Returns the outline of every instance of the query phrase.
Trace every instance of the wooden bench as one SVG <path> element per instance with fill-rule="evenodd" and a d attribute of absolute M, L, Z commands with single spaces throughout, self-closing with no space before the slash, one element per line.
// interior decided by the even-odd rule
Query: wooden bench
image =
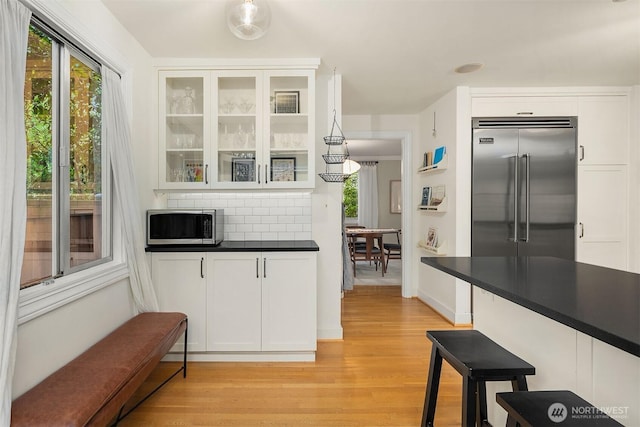
<path fill-rule="evenodd" d="M 73 360 L 13 401 L 11 425 L 15 427 L 60 426 L 102 426 L 116 424 L 167 382 L 180 372 L 186 377 L 187 316 L 182 313 L 153 313 L 141 313 L 128 321 Z M 125 405 L 183 333 L 185 334 L 184 364 L 161 384 L 125 412 Z"/>

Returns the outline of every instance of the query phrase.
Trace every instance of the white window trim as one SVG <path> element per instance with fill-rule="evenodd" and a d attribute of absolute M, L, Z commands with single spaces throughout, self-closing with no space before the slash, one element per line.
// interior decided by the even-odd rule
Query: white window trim
<path fill-rule="evenodd" d="M 50 312 L 99 290 L 129 278 L 129 270 L 125 259 L 120 220 L 117 197 L 112 197 L 112 260 L 108 262 L 27 288 L 20 290 L 18 309 L 18 325 L 22 324 Z M 70 39 L 78 42 L 90 51 L 102 64 L 111 67 L 122 76 L 124 96 L 129 108 L 132 97 L 130 67 L 123 66 L 126 62 L 119 53 L 101 39 L 94 36 L 92 32 L 72 15 L 59 3 L 45 0 L 20 0 L 24 5 L 32 10 L 41 18 L 53 23 L 52 27 Z M 127 109 L 131 121 L 131 108 Z"/>

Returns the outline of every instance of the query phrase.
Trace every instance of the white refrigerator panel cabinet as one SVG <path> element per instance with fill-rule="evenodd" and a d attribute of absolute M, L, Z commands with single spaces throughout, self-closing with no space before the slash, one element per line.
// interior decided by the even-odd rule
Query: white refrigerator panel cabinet
<path fill-rule="evenodd" d="M 629 158 L 629 101 L 627 96 L 599 96 L 595 97 L 579 97 L 578 123 L 579 165 L 607 164 L 628 164 Z"/>
<path fill-rule="evenodd" d="M 627 253 L 628 238 L 627 165 L 601 165 L 589 166 L 578 166 L 578 179 L 579 185 L 578 194 L 577 261 L 584 262 L 611 268 L 626 270 L 628 266 Z"/>

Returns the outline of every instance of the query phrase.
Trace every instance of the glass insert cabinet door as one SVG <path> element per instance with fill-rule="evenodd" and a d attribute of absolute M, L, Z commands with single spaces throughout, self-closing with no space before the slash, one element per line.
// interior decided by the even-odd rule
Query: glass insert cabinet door
<path fill-rule="evenodd" d="M 268 83 L 269 112 L 265 138 L 268 142 L 265 148 L 266 165 L 268 172 L 265 178 L 269 186 L 295 187 L 304 185 L 313 180 L 314 176 L 310 159 L 313 148 L 312 139 L 314 132 L 311 125 L 313 114 L 314 84 L 311 78 L 312 74 L 296 71 L 288 72 L 281 71 L 277 73 L 267 72 L 265 78 Z"/>
<path fill-rule="evenodd" d="M 214 160 L 214 187 L 231 188 L 255 187 L 261 185 L 262 155 L 261 149 L 262 145 L 262 106 L 260 102 L 262 86 L 261 74 L 257 72 L 244 72 L 240 75 L 233 71 L 225 72 L 221 71 L 215 73 L 213 94 L 212 95 L 214 115 L 218 120 L 213 124 L 216 141 L 216 160 Z"/>
<path fill-rule="evenodd" d="M 201 73 L 183 72 L 168 72 L 160 74 L 160 115 L 161 119 L 159 136 L 161 148 L 159 155 L 164 156 L 164 162 L 161 161 L 160 176 L 161 184 L 169 188 L 202 188 L 208 184 L 209 175 L 207 160 L 208 156 L 208 128 L 206 119 L 209 114 L 208 96 L 209 88 L 209 79 L 207 75 Z"/>

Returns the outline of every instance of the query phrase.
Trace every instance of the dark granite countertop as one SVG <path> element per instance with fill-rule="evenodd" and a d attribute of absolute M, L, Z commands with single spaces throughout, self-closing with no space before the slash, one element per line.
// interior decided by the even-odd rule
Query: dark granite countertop
<path fill-rule="evenodd" d="M 640 275 L 632 273 L 551 257 L 421 257 L 422 263 L 433 267 L 554 320 L 636 356 L 640 356 Z"/>
<path fill-rule="evenodd" d="M 285 240 L 281 241 L 269 240 L 262 241 L 252 240 L 246 241 L 224 241 L 220 244 L 216 246 L 210 245 L 162 245 L 148 246 L 145 252 L 256 252 L 260 251 L 265 252 L 278 252 L 319 251 L 319 247 L 315 241 L 311 240 Z"/>

